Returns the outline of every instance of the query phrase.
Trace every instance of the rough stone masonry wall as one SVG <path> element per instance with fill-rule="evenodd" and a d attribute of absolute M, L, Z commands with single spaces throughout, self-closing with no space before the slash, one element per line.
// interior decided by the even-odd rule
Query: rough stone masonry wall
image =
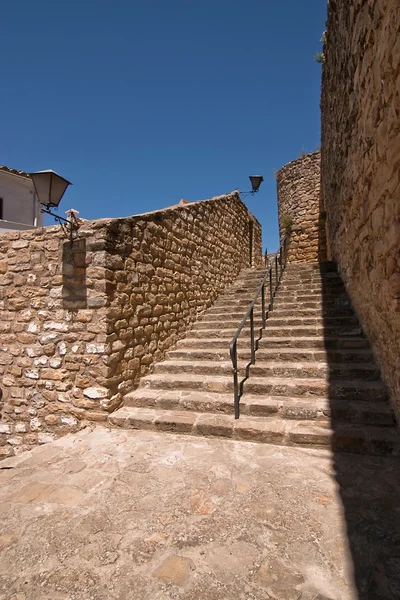
<path fill-rule="evenodd" d="M 217 200 L 188 204 L 178 209 L 164 211 L 115 222 L 109 229 L 110 266 L 107 272 L 107 286 L 110 303 L 107 320 L 108 340 L 111 346 L 109 385 L 113 395 L 114 409 L 121 403 L 122 395 L 133 389 L 140 377 L 146 373 L 153 362 L 161 360 L 166 352 L 184 334 L 187 329 L 237 275 L 242 268 L 249 266 L 251 240 L 253 266 L 258 267 L 262 266 L 261 228 L 235 193 Z"/>
<path fill-rule="evenodd" d="M 98 410 L 107 399 L 106 331 L 104 325 L 107 303 L 104 275 L 103 258 L 96 248 L 102 244 L 103 231 L 92 230 L 84 226 L 72 247 L 58 227 L 6 233 L 0 240 L 0 383 L 2 397 L 0 401 L 0 457 L 12 454 L 14 450 L 25 449 L 36 443 L 44 443 L 59 435 L 79 428 L 87 418 L 96 419 Z"/>
<path fill-rule="evenodd" d="M 0 401 L 0 458 L 80 427 L 88 421 L 102 420 L 121 403 L 122 395 L 134 387 L 140 378 L 185 331 L 196 318 L 236 276 L 243 267 L 249 266 L 250 222 L 253 223 L 253 266 L 261 265 L 261 228 L 235 193 L 228 196 L 129 218 L 82 222 L 77 238 L 71 246 L 58 227 L 8 233 L 0 239 L 0 369 L 2 397 Z"/>
<path fill-rule="evenodd" d="M 288 256 L 288 263 L 308 263 L 326 260 L 326 247 L 325 216 L 321 205 L 320 182 L 320 151 L 306 154 L 287 164 L 277 172 L 278 211 L 280 238 L 281 244 L 286 233 L 289 237 Z"/>
<path fill-rule="evenodd" d="M 400 13 L 398 0 L 331 0 L 329 4 L 321 105 L 322 111 L 322 182 L 325 207 L 327 213 L 328 239 L 332 255 L 337 262 L 359 317 L 371 341 L 385 379 L 389 386 L 398 417 L 400 417 Z"/>

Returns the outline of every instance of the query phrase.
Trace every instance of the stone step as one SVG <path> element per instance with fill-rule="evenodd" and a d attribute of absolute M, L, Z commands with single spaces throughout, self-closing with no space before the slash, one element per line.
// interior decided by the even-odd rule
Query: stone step
<path fill-rule="evenodd" d="M 326 261 L 322 263 L 318 262 L 312 263 L 304 263 L 288 264 L 286 270 L 289 273 L 293 272 L 295 273 L 311 271 L 324 272 L 324 273 L 331 272 L 337 273 L 337 269 L 336 264 L 332 261 Z"/>
<path fill-rule="evenodd" d="M 205 349 L 210 348 L 215 348 L 228 349 L 233 337 L 233 336 L 225 338 L 217 337 L 203 338 L 187 337 L 182 339 L 177 342 L 176 346 L 178 349 L 185 348 L 201 348 Z M 244 338 L 240 337 L 238 342 L 240 347 L 248 347 L 250 343 L 249 337 Z"/>
<path fill-rule="evenodd" d="M 374 362 L 372 352 L 368 349 L 342 350 L 316 350 L 288 348 L 278 348 L 269 350 L 261 348 L 256 353 L 257 363 L 259 361 L 282 362 L 287 361 L 291 362 L 295 361 L 304 362 L 310 361 L 313 362 L 318 361 L 330 363 L 355 363 L 359 362 L 366 363 Z M 222 345 L 220 347 L 204 349 L 200 348 L 184 348 L 170 351 L 166 354 L 167 359 L 188 361 L 191 360 L 201 360 L 224 361 L 229 360 L 229 350 L 228 346 Z M 239 358 L 244 359 L 250 359 L 250 351 L 242 348 L 239 353 Z"/>
<path fill-rule="evenodd" d="M 349 327 L 345 325 L 311 325 L 307 326 L 297 325 L 287 326 L 285 325 L 277 326 L 267 323 L 267 327 L 264 336 L 267 340 L 269 336 L 274 337 L 286 337 L 290 335 L 292 337 L 319 336 L 340 336 L 362 336 L 363 334 L 361 327 L 357 326 Z"/>
<path fill-rule="evenodd" d="M 245 313 L 249 305 L 253 301 L 254 297 L 250 298 L 250 300 L 242 299 L 234 300 L 230 300 L 223 298 L 225 297 L 220 297 L 217 302 L 215 302 L 213 306 L 208 309 L 208 311 L 213 312 L 212 309 L 216 309 L 220 310 L 222 309 L 227 312 L 235 311 L 240 310 Z M 257 300 L 256 305 L 261 306 L 261 297 Z"/>
<path fill-rule="evenodd" d="M 278 347 L 293 348 L 307 348 L 330 349 L 344 349 L 367 348 L 368 344 L 367 340 L 362 336 L 353 336 L 349 337 L 343 336 L 332 336 L 318 335 L 310 337 L 311 336 L 300 336 L 295 338 L 289 337 L 273 337 L 270 333 L 267 337 L 263 337 L 259 342 L 259 348 L 274 348 Z"/>
<path fill-rule="evenodd" d="M 345 289 L 345 287 L 342 280 L 338 277 L 335 279 L 328 279 L 326 280 L 322 278 L 318 279 L 304 279 L 298 280 L 292 279 L 288 279 L 284 276 L 281 282 L 280 288 L 289 290 L 302 288 L 303 289 L 315 288 L 316 289 L 331 289 L 336 290 L 337 288 L 341 289 Z"/>
<path fill-rule="evenodd" d="M 232 321 L 239 325 L 247 310 L 243 310 L 237 311 L 238 310 L 231 312 L 226 311 L 215 313 L 211 313 L 208 311 L 204 314 L 198 324 L 208 322 L 211 329 L 216 323 L 220 323 L 224 319 Z M 261 322 L 261 306 L 254 313 L 256 321 Z M 272 316 L 272 310 L 270 314 Z"/>
<path fill-rule="evenodd" d="M 239 326 L 246 312 L 243 312 L 239 318 L 230 318 L 230 315 L 226 315 L 225 318 L 221 318 L 219 321 L 212 319 L 209 320 L 206 315 L 200 320 L 196 322 L 194 328 L 193 326 L 192 331 L 196 331 L 202 329 L 214 330 L 215 328 L 220 329 L 229 329 L 236 330 Z M 254 326 L 258 328 L 262 328 L 262 318 L 260 312 L 256 313 L 255 311 L 254 316 Z M 250 328 L 250 317 L 248 317 L 245 327 Z"/>
<path fill-rule="evenodd" d="M 304 289 L 314 289 L 320 291 L 328 291 L 335 293 L 342 291 L 346 289 L 341 279 L 339 278 L 326 280 L 322 278 L 300 279 L 289 279 L 283 276 L 280 283 L 280 289 L 284 289 L 288 292 L 297 291 Z"/>
<path fill-rule="evenodd" d="M 349 337 L 354 336 L 362 336 L 363 333 L 361 327 L 350 327 L 338 325 L 337 326 L 313 325 L 306 326 L 296 325 L 291 326 L 283 325 L 279 327 L 272 326 L 267 321 L 267 325 L 263 335 L 264 339 L 279 337 L 292 337 L 293 339 L 297 337 L 317 336 L 345 336 Z M 198 322 L 190 331 L 191 337 L 202 338 L 233 338 L 237 330 L 239 323 L 234 326 L 227 328 L 221 328 L 217 326 L 213 328 L 208 329 L 200 327 Z M 241 336 L 249 336 L 250 329 L 247 326 L 242 332 Z"/>
<path fill-rule="evenodd" d="M 294 271 L 286 267 L 283 274 L 283 279 L 292 281 L 303 280 L 305 281 L 310 279 L 314 280 L 327 280 L 325 281 L 341 279 L 337 271 L 328 271 L 312 270 L 308 270 Z"/>
<path fill-rule="evenodd" d="M 229 291 L 232 289 L 244 287 L 248 286 L 257 287 L 261 282 L 265 276 L 265 271 L 257 275 L 243 277 L 236 280 L 226 289 Z"/>
<path fill-rule="evenodd" d="M 297 298 L 305 296 L 309 296 L 325 298 L 334 299 L 340 296 L 346 296 L 347 294 L 346 290 L 341 288 L 319 288 L 315 286 L 311 286 L 307 287 L 299 285 L 299 287 L 293 288 L 287 288 L 283 286 L 279 286 L 277 292 L 277 296 L 281 297 L 282 296 L 289 298 Z"/>
<path fill-rule="evenodd" d="M 322 362 L 271 362 L 263 362 L 258 356 L 255 364 L 250 367 L 250 378 L 257 377 L 321 378 L 327 381 L 341 378 L 348 379 L 360 379 L 371 381 L 379 380 L 379 371 L 373 363 L 335 363 L 329 364 Z M 228 376 L 232 374 L 232 361 L 193 360 L 189 361 L 177 360 L 167 360 L 154 365 L 154 373 L 162 373 L 175 374 L 188 373 L 210 375 L 219 375 Z M 248 361 L 240 361 L 238 365 L 240 372 L 244 373 Z"/>
<path fill-rule="evenodd" d="M 222 302 L 218 305 L 215 304 L 211 307 L 207 309 L 203 316 L 208 316 L 212 318 L 212 320 L 217 320 L 221 315 L 226 316 L 243 317 L 249 307 L 250 303 L 244 303 L 240 304 L 236 303 L 226 303 L 225 306 Z M 261 300 L 255 304 L 256 311 L 261 312 Z M 268 304 L 266 301 L 266 308 Z M 213 318 L 215 314 L 217 317 Z"/>
<path fill-rule="evenodd" d="M 363 379 L 338 380 L 328 381 L 322 378 L 292 378 L 287 380 L 283 380 L 278 377 L 258 377 L 252 376 L 245 382 L 244 387 L 245 392 L 253 394 L 292 396 L 315 396 L 328 397 L 334 399 L 338 399 L 374 401 L 387 401 L 387 392 L 381 381 L 367 381 Z"/>
<path fill-rule="evenodd" d="M 231 415 L 226 414 L 198 413 L 186 411 L 170 411 L 125 406 L 110 415 L 108 419 L 110 424 L 128 429 L 140 429 L 164 431 L 185 434 L 228 438 L 238 440 L 267 443 L 289 446 L 302 446 L 318 448 L 331 448 L 335 451 L 366 453 L 374 455 L 400 455 L 399 437 L 394 428 L 351 424 L 336 427 L 332 430 L 329 422 L 323 422 L 282 419 L 266 419 L 262 417 L 244 416 L 237 420 Z"/>
<path fill-rule="evenodd" d="M 318 316 L 282 317 L 278 311 L 271 311 L 268 316 L 267 321 L 268 328 L 278 326 L 290 326 L 297 325 L 301 326 L 312 325 L 317 325 L 321 327 L 332 326 L 343 326 L 352 328 L 359 327 L 358 319 L 353 316 Z M 196 329 L 212 329 L 218 325 L 221 328 L 225 329 L 238 327 L 245 314 L 239 313 L 239 317 L 233 317 L 230 315 L 220 316 L 219 320 L 209 317 L 206 313 L 196 324 Z M 262 323 L 261 311 L 254 311 L 254 322 L 255 326 L 260 327 Z M 248 319 L 247 327 L 250 327 L 250 319 Z"/>
<path fill-rule="evenodd" d="M 323 336 L 301 337 L 296 338 L 288 337 L 272 337 L 270 334 L 267 339 L 264 336 L 259 342 L 259 349 L 274 349 L 278 348 L 303 349 L 353 349 L 368 348 L 368 343 L 366 338 L 360 336 L 344 337 L 331 336 L 327 337 Z M 187 337 L 177 342 L 177 348 L 228 348 L 232 340 L 233 337 L 217 338 L 203 338 Z M 240 336 L 238 343 L 238 347 L 248 349 L 250 341 L 247 335 L 246 338 Z"/>
<path fill-rule="evenodd" d="M 237 330 L 239 323 L 234 327 L 227 329 L 221 329 L 217 326 L 212 329 L 202 329 L 198 327 L 197 323 L 190 331 L 190 335 L 194 338 L 198 339 L 205 338 L 226 338 L 231 340 L 234 336 Z M 249 338 L 250 330 L 247 326 L 242 332 L 241 336 Z"/>
<path fill-rule="evenodd" d="M 285 309 L 275 306 L 270 312 L 270 318 L 275 316 L 278 318 L 302 317 L 331 318 L 336 318 L 349 317 L 356 318 L 352 308 L 333 308 L 324 310 L 320 308 L 297 308 Z M 229 311 L 221 307 L 211 307 L 201 316 L 202 320 L 219 321 L 223 318 L 241 320 L 246 312 L 246 308 L 236 307 Z M 255 309 L 255 315 L 261 315 L 261 305 L 259 302 Z M 268 307 L 268 303 L 266 303 L 266 310 Z"/>
<path fill-rule="evenodd" d="M 325 420 L 329 418 L 336 423 L 340 421 L 362 422 L 366 424 L 394 426 L 395 422 L 393 411 L 386 403 L 378 402 L 353 401 L 337 399 L 298 397 L 289 398 L 283 397 L 259 396 L 244 394 L 240 402 L 240 414 L 287 419 L 306 420 Z M 191 391 L 171 390 L 157 390 L 140 388 L 124 397 L 125 406 L 171 410 L 232 414 L 234 410 L 233 394 L 223 394 Z"/>
<path fill-rule="evenodd" d="M 307 316 L 289 317 L 281 316 L 278 311 L 271 311 L 268 320 L 268 327 L 273 326 L 283 326 L 285 325 L 289 326 L 300 325 L 298 326 L 307 325 L 317 325 L 321 327 L 338 326 L 343 326 L 352 328 L 359 327 L 359 322 L 357 318 L 353 316 Z"/>
<path fill-rule="evenodd" d="M 297 310 L 298 308 L 307 309 L 326 310 L 328 309 L 333 310 L 345 308 L 351 309 L 351 304 L 349 300 L 338 299 L 334 301 L 320 298 L 312 300 L 306 300 L 302 299 L 301 301 L 289 300 L 286 296 L 281 298 L 275 298 L 274 303 L 274 310 L 285 310 L 292 309 Z"/>
<path fill-rule="evenodd" d="M 310 281 L 329 282 L 334 282 L 338 281 L 343 282 L 338 273 L 333 271 L 329 272 L 309 271 L 310 272 L 305 271 L 296 273 L 288 269 L 286 269 L 283 274 L 282 281 L 287 282 L 299 282 L 297 281 L 306 282 Z"/>
<path fill-rule="evenodd" d="M 305 302 L 315 302 L 319 301 L 329 303 L 336 302 L 341 303 L 349 300 L 347 294 L 342 291 L 335 293 L 323 293 L 318 290 L 308 292 L 301 290 L 297 292 L 291 292 L 283 291 L 279 288 L 275 296 L 275 301 L 277 302 L 283 300 L 290 302 L 302 303 Z"/>
<path fill-rule="evenodd" d="M 285 273 L 281 280 L 281 287 L 287 289 L 293 289 L 313 287 L 323 289 L 327 288 L 334 290 L 341 289 L 345 289 L 344 284 L 340 277 L 332 278 L 327 279 L 322 277 L 298 278 L 300 279 L 288 278 Z"/>
<path fill-rule="evenodd" d="M 355 317 L 354 311 L 351 307 L 337 308 L 332 307 L 328 308 L 321 307 L 315 308 L 303 308 L 300 306 L 289 308 L 281 308 L 281 306 L 275 305 L 274 309 L 271 314 L 275 314 L 278 316 L 283 318 L 288 317 L 298 317 L 302 316 L 337 317 L 346 316 Z"/>
<path fill-rule="evenodd" d="M 381 381 L 347 380 L 329 382 L 321 378 L 292 378 L 288 380 L 283 380 L 279 377 L 258 377 L 252 376 L 244 384 L 244 393 L 278 396 L 315 396 L 355 400 L 359 399 L 366 400 L 382 401 L 387 399 L 387 393 Z M 233 388 L 233 376 L 202 375 L 191 373 L 172 374 L 168 373 L 154 373 L 143 378 L 140 383 L 140 388 L 161 389 L 166 390 L 170 389 L 192 390 L 225 393 L 231 392 Z"/>

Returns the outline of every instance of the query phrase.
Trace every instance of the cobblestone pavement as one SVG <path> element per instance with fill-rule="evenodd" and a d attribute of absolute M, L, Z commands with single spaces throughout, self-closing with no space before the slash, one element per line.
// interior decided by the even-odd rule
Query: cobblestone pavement
<path fill-rule="evenodd" d="M 0 463 L 0 598 L 10 600 L 156 600 L 160 599 L 205 600 L 354 600 L 399 598 L 400 496 L 399 460 L 346 455 L 333 457 L 328 451 L 314 451 L 216 439 L 203 439 L 153 432 L 117 431 L 100 427 L 79 432 Z"/>

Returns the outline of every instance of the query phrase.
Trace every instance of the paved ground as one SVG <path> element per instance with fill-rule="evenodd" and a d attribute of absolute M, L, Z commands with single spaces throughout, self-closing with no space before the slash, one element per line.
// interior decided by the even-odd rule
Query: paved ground
<path fill-rule="evenodd" d="M 312 451 L 214 439 L 202 439 L 162 433 L 97 429 L 80 433 L 0 463 L 0 598 L 10 600 L 137 600 L 179 599 L 186 600 L 371 600 L 400 598 L 400 493 L 399 460 L 340 455 L 333 457 L 326 451 Z"/>

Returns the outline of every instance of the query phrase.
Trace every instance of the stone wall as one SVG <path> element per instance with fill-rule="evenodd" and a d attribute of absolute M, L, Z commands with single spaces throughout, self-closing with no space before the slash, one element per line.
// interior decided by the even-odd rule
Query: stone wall
<path fill-rule="evenodd" d="M 356 0 L 350 3 L 346 0 L 330 0 L 329 5 L 321 104 L 322 112 L 322 186 L 328 226 L 328 240 L 333 258 L 337 263 L 361 322 L 370 339 L 384 376 L 389 386 L 398 417 L 400 417 L 400 13 L 398 0 Z"/>
<path fill-rule="evenodd" d="M 253 248 L 253 265 L 259 267 L 262 263 L 261 229 L 258 223 L 249 213 L 237 195 L 233 194 L 216 201 L 187 204 L 180 208 L 116 222 L 108 230 L 110 255 L 107 284 L 110 307 L 107 319 L 107 331 L 111 345 L 109 383 L 116 406 L 121 402 L 121 395 L 131 390 L 153 362 L 161 360 L 168 349 L 175 344 L 188 328 L 237 275 L 242 268 L 249 266 L 251 237 Z"/>
<path fill-rule="evenodd" d="M 124 394 L 136 386 L 140 376 L 148 372 L 153 362 L 162 359 L 165 353 L 243 268 L 249 266 L 251 241 L 254 267 L 262 265 L 261 228 L 234 192 L 222 197 L 128 218 L 81 222 L 77 238 L 71 246 L 58 227 L 8 233 L 0 239 L 0 369 L 2 398 L 0 402 L 0 457 L 48 440 L 53 437 L 78 428 L 90 421 L 105 420 L 109 412 L 118 407 Z"/>
<path fill-rule="evenodd" d="M 277 172 L 278 206 L 278 213 L 280 237 L 282 243 L 285 234 L 289 234 L 288 263 L 311 263 L 326 260 L 325 214 L 321 205 L 320 182 L 320 151 L 303 155 L 297 159 L 287 164 Z"/>

